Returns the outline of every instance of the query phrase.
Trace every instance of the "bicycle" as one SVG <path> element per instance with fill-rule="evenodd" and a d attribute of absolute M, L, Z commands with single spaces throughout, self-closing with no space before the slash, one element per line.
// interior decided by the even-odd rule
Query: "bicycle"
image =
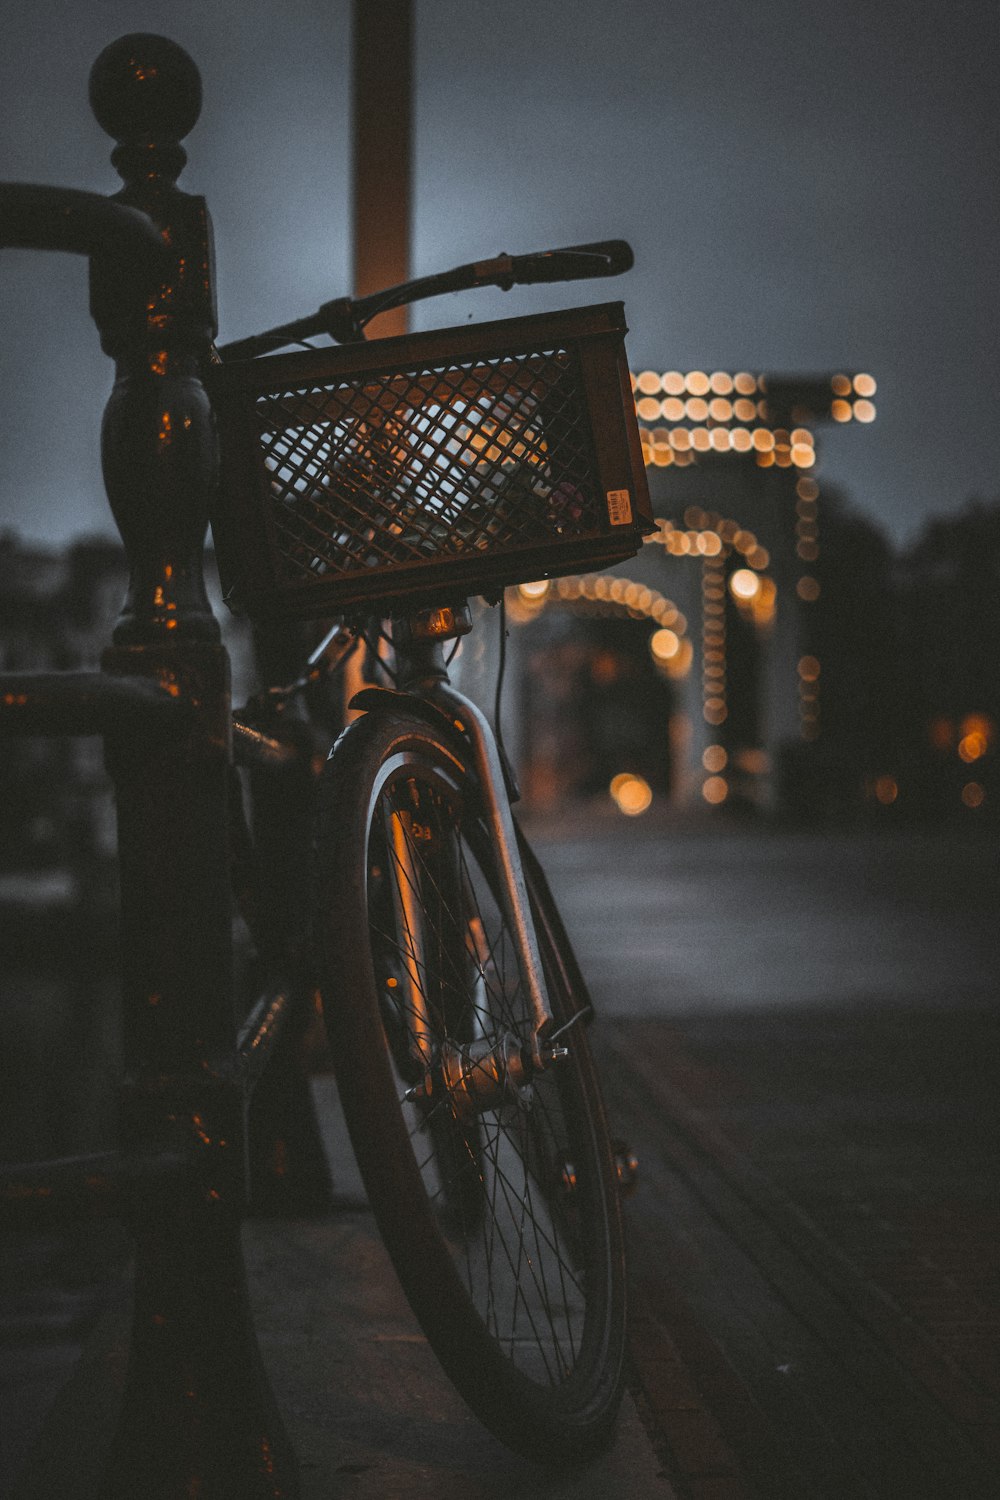
<path fill-rule="evenodd" d="M 584 1023 L 592 1014 L 589 1000 L 539 864 L 511 819 L 510 784 L 485 715 L 450 685 L 442 650 L 471 627 L 465 600 L 454 599 L 486 571 L 481 554 L 471 566 L 461 528 L 481 527 L 482 494 L 497 479 L 473 475 L 452 491 L 452 472 L 489 437 L 494 468 L 509 485 L 510 447 L 530 452 L 524 431 L 550 396 L 546 379 L 505 353 L 479 372 L 464 346 L 517 348 L 530 335 L 540 348 L 557 328 L 565 345 L 571 321 L 580 337 L 580 314 L 444 335 L 452 353 L 440 358 L 441 333 L 369 346 L 360 360 L 296 354 L 265 362 L 279 368 L 216 368 L 207 379 L 220 418 L 230 504 L 245 514 L 246 413 L 283 397 L 283 422 L 260 440 L 264 504 L 308 511 L 311 547 L 336 552 L 343 570 L 332 579 L 325 568 L 296 586 L 305 598 L 271 610 L 315 614 L 348 596 L 347 617 L 362 634 L 373 596 L 388 595 L 395 665 L 390 667 L 369 636 L 370 658 L 393 684 L 357 693 L 350 706 L 364 713 L 339 739 L 321 780 L 318 911 L 322 972 L 319 979 L 348 1130 L 380 1229 L 418 1320 L 453 1382 L 487 1426 L 511 1446 L 536 1458 L 580 1459 L 606 1442 L 621 1393 L 625 1327 L 619 1188 Z M 611 273 L 631 263 L 627 246 L 589 245 L 524 257 L 499 257 L 356 300 L 342 299 L 319 313 L 220 351 L 224 360 L 320 332 L 358 340 L 366 323 L 385 307 L 467 286 Z M 234 518 L 224 510 L 214 522 L 223 579 L 232 592 L 248 594 L 255 572 L 233 553 Z M 416 490 L 426 524 L 448 534 L 421 539 L 401 594 L 396 559 Z M 586 313 L 584 337 L 598 338 L 609 322 L 606 310 Z M 321 387 L 326 410 L 309 421 L 299 408 Z M 370 409 L 342 422 L 341 408 L 358 405 L 362 386 Z M 549 490 L 570 489 L 553 454 Z M 493 503 L 494 533 L 516 527 Z M 450 404 L 444 409 L 427 386 L 449 385 Z M 471 481 L 478 478 L 475 519 L 468 520 Z M 426 580 L 428 568 L 445 569 L 447 583 Z M 496 412 L 515 425 L 500 440 Z M 301 538 L 281 540 L 286 557 Z"/>
<path fill-rule="evenodd" d="M 621 304 L 364 343 L 363 326 L 383 308 L 465 287 L 615 274 L 632 264 L 627 245 L 611 242 L 476 263 L 362 299 L 340 298 L 312 316 L 222 348 L 203 373 L 218 422 L 224 470 L 211 517 L 227 601 L 251 614 L 262 658 L 281 671 L 297 659 L 301 621 L 338 618 L 288 683 L 270 681 L 230 726 L 236 762 L 265 774 L 257 804 L 252 833 L 232 768 L 223 770 L 227 815 L 219 821 L 217 652 L 186 570 L 137 544 L 132 593 L 109 660 L 117 695 L 165 718 L 200 712 L 213 766 L 196 785 L 199 847 L 212 853 L 199 890 L 220 914 L 218 886 L 224 862 L 257 949 L 264 991 L 238 1033 L 234 1063 L 218 1060 L 228 1043 L 191 1010 L 191 1044 L 170 1042 L 175 1071 L 197 1065 L 217 1089 L 252 1089 L 292 1010 L 302 1011 L 318 975 L 344 1113 L 374 1214 L 412 1308 L 445 1371 L 482 1422 L 512 1448 L 542 1462 L 580 1462 L 609 1442 L 624 1384 L 625 1284 L 619 1177 L 586 1032 L 593 1009 L 544 874 L 510 813 L 515 783 L 484 713 L 450 684 L 444 650 L 470 630 L 469 595 L 500 601 L 505 585 L 632 556 L 651 524 L 625 363 Z M 360 641 L 384 683 L 358 692 L 349 706 L 362 714 L 340 735 L 320 775 L 314 903 L 307 903 L 303 829 L 312 795 L 316 743 L 307 705 Z M 132 906 L 125 953 L 127 970 L 155 887 L 128 798 L 165 798 L 194 773 L 160 754 L 138 790 L 134 750 L 114 749 Z M 140 1137 L 162 1146 L 141 1168 L 179 1185 L 192 1162 L 141 1078 L 130 1111 Z M 92 299 L 111 329 L 104 347 L 136 338 L 136 312 L 120 312 L 104 272 Z M 197 1158 L 198 1214 L 237 1193 L 204 1150 Z M 162 999 L 147 980 L 135 1056 L 162 1055 L 152 1011 Z M 135 1375 L 134 1409 L 155 1410 L 167 1379 L 144 1368 Z M 172 631 L 186 620 L 200 678 L 178 671 Z M 255 355 L 321 333 L 345 346 L 261 359 Z M 220 1130 L 187 1102 L 181 1112 L 206 1147 L 227 1147 Z M 153 1300 L 137 1292 L 136 1344 L 152 1347 Z M 116 428 L 133 391 L 113 396 L 106 425 L 113 481 Z M 132 1158 L 106 1164 L 113 1188 L 139 1172 Z M 223 1285 L 232 1238 L 215 1240 Z M 169 1252 L 146 1235 L 148 1270 Z M 137 662 L 157 681 L 127 689 Z M 80 699 L 71 695 L 60 722 L 79 721 Z M 165 1207 L 155 1221 L 162 1240 L 172 1232 Z M 190 1325 L 205 1362 L 219 1357 Z M 187 363 L 182 411 L 194 413 Z"/>

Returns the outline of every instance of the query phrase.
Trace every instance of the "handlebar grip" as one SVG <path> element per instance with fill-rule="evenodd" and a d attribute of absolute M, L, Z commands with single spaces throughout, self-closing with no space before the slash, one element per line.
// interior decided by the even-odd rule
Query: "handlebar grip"
<path fill-rule="evenodd" d="M 151 273 L 166 270 L 170 254 L 152 220 L 143 212 L 96 194 L 73 189 L 32 184 L 0 183 L 0 247 L 68 251 L 123 264 L 130 270 Z"/>
<path fill-rule="evenodd" d="M 515 283 L 522 284 L 618 275 L 628 271 L 635 262 L 631 246 L 625 240 L 610 240 L 560 248 L 526 255 L 510 257 L 510 276 Z"/>

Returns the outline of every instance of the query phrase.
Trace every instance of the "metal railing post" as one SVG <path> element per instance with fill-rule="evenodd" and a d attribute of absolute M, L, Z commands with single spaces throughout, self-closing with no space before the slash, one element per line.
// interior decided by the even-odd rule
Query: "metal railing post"
<path fill-rule="evenodd" d="M 121 37 L 100 55 L 91 73 L 91 102 L 99 123 L 118 142 L 112 158 L 125 184 L 117 198 L 150 214 L 172 252 L 172 268 L 155 296 L 138 304 L 99 263 L 92 272 L 91 302 L 105 351 L 116 360 L 116 378 L 103 426 L 102 459 L 109 500 L 126 549 L 131 578 L 128 599 L 101 667 L 106 674 L 146 677 L 192 705 L 178 729 L 147 729 L 108 741 L 108 761 L 117 795 L 122 897 L 123 1026 L 126 1067 L 121 1130 L 130 1150 L 185 1152 L 189 1165 L 174 1184 L 138 1193 L 132 1215 L 137 1245 L 134 1325 L 122 1412 L 105 1479 L 105 1500 L 288 1496 L 297 1494 L 296 1464 L 271 1396 L 251 1323 L 240 1238 L 246 1195 L 244 1089 L 230 1060 L 236 1046 L 227 809 L 231 741 L 228 660 L 204 590 L 202 553 L 217 463 L 211 413 L 200 375 L 215 329 L 210 227 L 204 201 L 176 188 L 186 157 L 178 141 L 194 126 L 201 105 L 200 75 L 186 52 L 160 36 Z"/>

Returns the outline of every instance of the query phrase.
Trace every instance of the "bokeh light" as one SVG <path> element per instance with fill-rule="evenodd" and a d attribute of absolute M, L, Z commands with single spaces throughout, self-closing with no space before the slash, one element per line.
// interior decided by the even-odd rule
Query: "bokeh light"
<path fill-rule="evenodd" d="M 758 593 L 760 586 L 760 580 L 756 573 L 747 568 L 742 568 L 733 573 L 729 581 L 730 590 L 736 599 L 747 602 L 751 601 Z"/>
<path fill-rule="evenodd" d="M 620 773 L 611 780 L 609 791 L 612 798 L 621 812 L 628 816 L 637 816 L 646 811 L 652 803 L 653 797 L 652 791 L 647 781 L 642 777 L 632 773 Z"/>
<path fill-rule="evenodd" d="M 653 633 L 650 639 L 649 648 L 654 660 L 665 663 L 676 657 L 680 649 L 680 637 L 672 630 L 666 627 L 662 627 Z"/>
<path fill-rule="evenodd" d="M 550 588 L 549 580 L 539 580 L 518 584 L 518 592 L 525 600 L 534 601 L 544 598 Z"/>

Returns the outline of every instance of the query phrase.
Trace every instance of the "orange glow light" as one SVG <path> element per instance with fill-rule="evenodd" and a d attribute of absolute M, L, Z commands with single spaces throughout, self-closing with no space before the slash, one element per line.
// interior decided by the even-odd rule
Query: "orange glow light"
<path fill-rule="evenodd" d="M 518 592 L 524 599 L 534 601 L 544 598 L 549 589 L 549 580 L 539 580 L 518 584 Z"/>
<path fill-rule="evenodd" d="M 652 791 L 645 779 L 640 776 L 629 773 L 621 773 L 613 778 L 609 788 L 610 794 L 621 812 L 628 816 L 637 816 L 647 810 L 652 801 Z"/>
<path fill-rule="evenodd" d="M 649 648 L 655 660 L 665 662 L 677 656 L 680 649 L 680 638 L 673 630 L 663 627 L 654 632 L 650 639 Z"/>
<path fill-rule="evenodd" d="M 965 763 L 969 764 L 985 755 L 988 748 L 988 743 L 985 735 L 977 731 L 973 731 L 964 735 L 958 745 L 958 755 Z"/>
<path fill-rule="evenodd" d="M 733 573 L 729 581 L 730 592 L 739 600 L 748 602 L 754 598 L 760 589 L 760 581 L 756 573 L 751 570 L 742 568 Z"/>
<path fill-rule="evenodd" d="M 995 727 L 993 721 L 988 715 L 980 713 L 973 713 L 965 716 L 961 723 L 961 731 L 963 735 L 979 734 L 985 738 L 987 744 L 992 743 L 995 731 Z"/>

